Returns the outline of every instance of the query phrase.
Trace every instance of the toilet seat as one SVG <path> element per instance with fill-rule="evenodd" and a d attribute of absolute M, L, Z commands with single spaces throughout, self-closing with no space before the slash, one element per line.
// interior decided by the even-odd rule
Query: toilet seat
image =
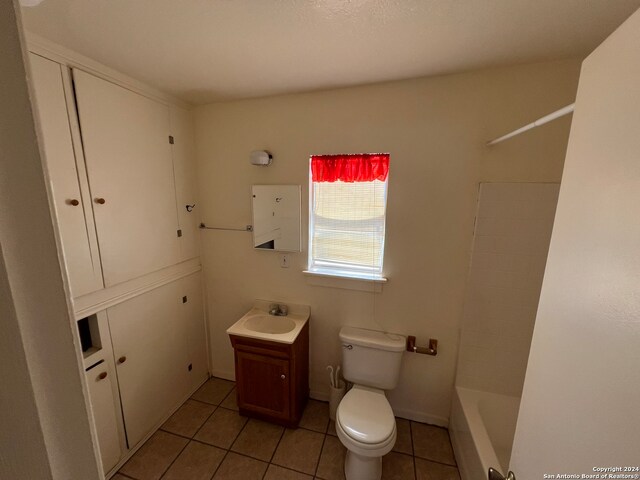
<path fill-rule="evenodd" d="M 393 412 L 382 390 L 363 386 L 355 385 L 345 396 L 339 404 L 336 415 L 336 430 L 342 442 L 351 450 L 358 451 L 361 455 L 372 456 L 383 455 L 392 449 L 396 436 L 396 424 Z"/>
<path fill-rule="evenodd" d="M 342 426 L 336 421 L 336 432 L 338 437 L 342 444 L 346 447 L 348 451 L 352 452 L 364 457 L 369 457 L 373 458 L 378 457 L 382 457 L 391 451 L 395 443 L 397 436 L 397 430 L 394 428 L 391 434 L 386 441 L 378 444 L 368 444 L 356 441 L 346 433 Z"/>

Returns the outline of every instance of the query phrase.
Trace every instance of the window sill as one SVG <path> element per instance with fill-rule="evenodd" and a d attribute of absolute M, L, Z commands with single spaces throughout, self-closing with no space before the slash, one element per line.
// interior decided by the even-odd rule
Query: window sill
<path fill-rule="evenodd" d="M 311 285 L 360 291 L 378 293 L 382 292 L 383 285 L 389 280 L 384 277 L 360 277 L 305 270 L 303 273 L 307 278 L 307 283 Z"/>

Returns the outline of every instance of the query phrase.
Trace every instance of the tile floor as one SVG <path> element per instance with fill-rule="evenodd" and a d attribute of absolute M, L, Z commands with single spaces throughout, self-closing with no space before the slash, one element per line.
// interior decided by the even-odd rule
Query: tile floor
<path fill-rule="evenodd" d="M 213 378 L 208 381 L 188 400 L 173 415 L 112 478 L 116 480 L 303 480 L 307 479 L 344 480 L 343 469 L 345 450 L 336 435 L 334 423 L 329 420 L 327 403 L 310 399 L 298 429 L 289 429 L 239 415 L 236 407 L 234 382 Z M 383 480 L 460 480 L 447 429 L 397 418 L 398 437 L 393 450 L 383 458 Z"/>

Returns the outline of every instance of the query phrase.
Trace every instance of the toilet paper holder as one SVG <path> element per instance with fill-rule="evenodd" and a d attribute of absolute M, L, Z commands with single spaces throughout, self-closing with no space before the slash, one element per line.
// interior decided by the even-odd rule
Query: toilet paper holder
<path fill-rule="evenodd" d="M 410 352 L 435 356 L 437 355 L 438 343 L 437 339 L 430 338 L 429 341 L 428 347 L 421 347 L 416 345 L 416 336 L 407 336 L 406 350 Z"/>

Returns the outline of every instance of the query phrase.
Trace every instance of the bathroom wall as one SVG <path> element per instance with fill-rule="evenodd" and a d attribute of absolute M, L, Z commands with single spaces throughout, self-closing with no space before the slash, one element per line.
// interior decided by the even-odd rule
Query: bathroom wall
<path fill-rule="evenodd" d="M 559 188 L 558 183 L 482 183 L 480 187 L 472 257 L 464 305 L 456 385 L 513 396 L 521 396 L 553 223 Z"/>
<path fill-rule="evenodd" d="M 639 9 L 600 45 L 584 62 L 577 94 L 575 119 L 571 130 L 564 174 L 535 327 L 510 466 L 519 478 L 541 479 L 548 472 L 592 474 L 595 466 L 638 466 L 640 438 L 640 368 L 640 249 L 640 223 L 637 218 L 640 201 L 640 137 L 638 133 L 640 117 L 640 15 Z M 610 476 L 633 476 L 625 471 Z"/>
<path fill-rule="evenodd" d="M 479 181 L 560 182 L 570 122 L 567 117 L 489 149 L 483 143 L 574 101 L 580 62 L 573 60 L 486 70 L 343 89 L 213 104 L 196 108 L 200 216 L 206 224 L 221 227 L 241 227 L 251 223 L 250 185 L 255 184 L 302 184 L 303 212 L 303 252 L 290 255 L 290 268 L 280 268 L 278 253 L 252 250 L 251 235 L 245 232 L 208 230 L 201 233 L 208 303 L 212 374 L 232 379 L 234 370 L 232 350 L 225 330 L 259 298 L 311 305 L 311 391 L 317 399 L 327 394 L 326 365 L 339 363 L 341 354 L 337 334 L 343 324 L 418 336 L 420 345 L 432 337 L 441 341 L 438 357 L 405 354 L 401 382 L 390 396 L 396 415 L 446 425 L 456 367 L 460 322 L 469 263 Z M 318 153 L 389 152 L 391 156 L 384 269 L 389 280 L 380 293 L 312 285 L 302 272 L 307 262 L 307 213 L 309 156 Z M 249 165 L 249 151 L 264 148 L 274 153 L 273 165 L 266 168 Z"/>

